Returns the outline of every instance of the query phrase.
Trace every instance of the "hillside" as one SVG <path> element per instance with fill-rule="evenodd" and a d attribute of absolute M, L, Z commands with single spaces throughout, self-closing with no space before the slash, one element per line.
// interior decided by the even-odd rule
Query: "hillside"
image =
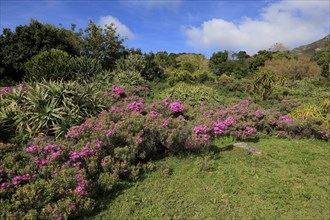
<path fill-rule="evenodd" d="M 330 34 L 325 37 L 317 41 L 310 44 L 301 46 L 296 48 L 292 50 L 292 53 L 302 55 L 311 56 L 309 57 L 313 56 L 313 54 L 319 50 L 325 49 L 326 47 L 330 47 Z"/>

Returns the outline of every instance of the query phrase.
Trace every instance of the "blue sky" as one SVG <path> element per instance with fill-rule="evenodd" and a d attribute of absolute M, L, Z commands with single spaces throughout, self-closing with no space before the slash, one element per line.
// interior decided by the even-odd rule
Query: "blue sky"
<path fill-rule="evenodd" d="M 12 0 L 0 0 L 0 22 L 1 28 L 9 28 L 13 29 L 19 24 L 28 24 L 31 18 L 36 19 L 43 23 L 49 23 L 57 26 L 62 25 L 68 29 L 73 22 L 79 28 L 86 28 L 89 18 L 101 26 L 111 22 L 117 26 L 119 34 L 128 37 L 124 44 L 131 48 L 141 48 L 143 52 L 157 51 L 202 53 L 209 57 L 213 52 L 223 50 L 231 50 L 235 51 L 244 50 L 253 55 L 259 50 L 266 49 L 279 42 L 291 49 L 295 47 L 315 41 L 329 34 L 330 2 L 326 0 L 295 0 L 283 1 L 279 0 L 237 1 L 231 1 L 215 0 L 211 1 L 187 0 L 118 0 L 102 1 L 96 0 L 92 1 L 70 0 L 22 0 L 18 1 Z"/>

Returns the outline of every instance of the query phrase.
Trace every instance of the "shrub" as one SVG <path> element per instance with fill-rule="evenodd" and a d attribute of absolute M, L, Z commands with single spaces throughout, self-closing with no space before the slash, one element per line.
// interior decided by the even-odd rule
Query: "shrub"
<path fill-rule="evenodd" d="M 172 99 L 178 99 L 189 104 L 193 106 L 198 105 L 199 105 L 203 102 L 206 102 L 221 101 L 220 96 L 218 95 L 216 90 L 211 87 L 210 87 L 203 85 L 194 85 L 183 83 L 179 83 L 174 86 L 174 87 L 166 89 L 160 94 L 158 98 L 164 99 L 162 98 L 168 97 Z"/>
<path fill-rule="evenodd" d="M 329 97 L 329 92 L 326 88 L 330 88 L 330 80 L 324 80 L 324 78 L 304 78 L 303 80 L 288 82 L 288 87 L 297 91 L 303 96 L 306 97 L 312 97 L 315 99 L 324 98 Z"/>
<path fill-rule="evenodd" d="M 205 57 L 204 55 L 198 54 L 180 54 L 174 59 L 177 61 L 178 65 L 178 69 L 183 70 L 185 70 L 192 73 L 198 71 L 207 71 L 208 69 L 208 61 Z"/>
<path fill-rule="evenodd" d="M 92 78 L 89 83 L 90 84 L 97 88 L 101 91 L 108 91 L 110 87 L 108 86 L 112 84 L 113 84 L 114 79 L 115 75 L 115 72 L 108 70 L 103 70 L 94 76 Z"/>
<path fill-rule="evenodd" d="M 135 71 L 119 71 L 121 72 L 116 72 L 114 78 L 114 83 L 123 86 L 143 86 L 147 85 L 147 83 L 142 77 L 140 73 Z"/>
<path fill-rule="evenodd" d="M 231 76 L 227 76 L 226 74 L 222 74 L 221 76 L 216 79 L 216 84 L 221 90 L 233 92 L 232 91 L 244 92 L 248 91 L 248 88 L 251 82 L 247 79 L 239 79 L 239 80 Z"/>
<path fill-rule="evenodd" d="M 73 76 L 70 70 L 70 62 L 71 56 L 67 53 L 63 51 L 56 49 L 52 49 L 50 50 L 41 52 L 33 57 L 32 59 L 25 64 L 26 74 L 24 78 L 30 81 L 34 81 L 51 80 L 66 80 L 73 79 Z"/>
<path fill-rule="evenodd" d="M 167 81 L 168 85 L 173 86 L 178 83 L 181 82 L 188 83 L 192 83 L 196 80 L 196 76 L 195 76 L 190 72 L 186 70 L 176 69 L 174 70 L 173 70 L 167 79 Z"/>
<path fill-rule="evenodd" d="M 146 97 L 151 95 L 151 91 L 149 87 L 145 86 L 127 86 L 126 85 L 125 90 L 128 96 L 133 96 Z"/>
<path fill-rule="evenodd" d="M 200 83 L 204 83 L 209 81 L 210 82 L 214 82 L 215 80 L 215 79 L 214 75 L 210 72 L 206 70 L 198 70 L 193 73 L 193 80 L 194 78 L 196 82 Z"/>
<path fill-rule="evenodd" d="M 274 73 L 277 77 L 282 76 L 289 78 L 287 79 L 296 80 L 302 80 L 303 78 L 310 77 L 317 77 L 321 75 L 321 69 L 317 64 L 306 57 L 299 57 L 296 59 L 289 59 L 285 58 L 279 59 L 273 59 L 266 62 L 264 66 L 259 69 L 262 71 L 270 71 Z"/>
<path fill-rule="evenodd" d="M 130 54 L 125 58 L 120 58 L 120 59 L 116 61 L 116 70 L 120 72 L 130 71 L 133 72 L 138 72 L 140 75 L 145 67 L 146 63 L 141 54 Z"/>

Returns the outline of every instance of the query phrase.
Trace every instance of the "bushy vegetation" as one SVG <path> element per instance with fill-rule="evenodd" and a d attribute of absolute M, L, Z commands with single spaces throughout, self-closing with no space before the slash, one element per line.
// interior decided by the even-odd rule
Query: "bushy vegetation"
<path fill-rule="evenodd" d="M 102 109 L 102 100 L 98 96 L 98 92 L 94 89 L 90 87 L 81 85 L 74 81 L 70 82 L 62 82 L 44 81 L 39 83 L 22 84 L 14 88 L 9 88 L 7 92 L 0 95 L 0 101 L 1 105 L 0 112 L 0 121 L 1 135 L 3 138 L 10 139 L 12 138 L 19 142 L 28 140 L 39 134 L 60 136 L 64 134 L 71 125 L 81 123 L 85 118 L 96 114 Z"/>
<path fill-rule="evenodd" d="M 71 58 L 68 53 L 57 49 L 52 49 L 49 51 L 44 51 L 39 54 L 35 56 L 29 61 L 25 65 L 26 72 L 25 76 L 26 80 L 30 81 L 51 80 L 62 80 L 60 79 L 67 80 L 74 79 L 74 77 L 70 71 L 70 67 L 69 63 Z"/>
<path fill-rule="evenodd" d="M 264 66 L 260 68 L 261 70 L 270 71 L 274 73 L 277 77 L 284 77 L 293 80 L 302 80 L 303 78 L 310 77 L 319 77 L 321 74 L 321 69 L 317 64 L 306 57 L 300 57 L 296 59 L 279 58 L 281 59 L 273 59 L 271 60 L 266 62 Z"/>
<path fill-rule="evenodd" d="M 200 54 L 176 54 L 164 52 L 144 54 L 139 50 L 125 48 L 113 25 L 101 28 L 91 21 L 84 32 L 69 31 L 32 21 L 30 25 L 16 29 L 28 33 L 31 28 L 38 33 L 50 29 L 56 33 L 61 33 L 71 40 L 65 41 L 71 47 L 62 47 L 55 43 L 40 48 L 31 46 L 32 53 L 26 53 L 23 58 L 10 63 L 4 59 L 0 61 L 2 74 L 1 83 L 9 83 L 0 88 L 0 210 L 1 219 L 57 219 L 80 218 L 97 210 L 97 200 L 100 194 L 114 193 L 122 182 L 137 181 L 142 174 L 153 169 L 149 162 L 168 155 L 200 153 L 211 150 L 218 141 L 229 139 L 233 141 L 252 140 L 257 141 L 266 137 L 283 138 L 313 138 L 329 141 L 329 80 L 323 70 L 323 54 L 316 55 L 312 60 L 294 56 L 287 52 L 260 51 L 251 57 L 242 51 L 231 55 L 228 51 L 214 53 L 209 60 Z M 1 37 L 0 45 L 17 46 L 8 40 L 21 35 L 7 30 Z M 5 58 L 5 49 L 1 49 L 0 57 Z M 164 175 L 172 172 L 163 166 Z"/>

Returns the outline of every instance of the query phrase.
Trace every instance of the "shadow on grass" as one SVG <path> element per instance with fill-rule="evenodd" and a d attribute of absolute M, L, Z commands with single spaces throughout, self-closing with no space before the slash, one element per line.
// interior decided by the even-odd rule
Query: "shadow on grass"
<path fill-rule="evenodd" d="M 120 180 L 114 184 L 114 185 L 110 192 L 107 192 L 98 194 L 98 197 L 93 198 L 96 200 L 95 210 L 92 212 L 87 213 L 82 219 L 92 219 L 96 216 L 101 212 L 109 208 L 109 207 L 114 200 L 128 189 L 132 187 L 137 183 L 141 182 L 147 177 L 148 173 L 154 172 L 158 170 L 157 169 L 150 171 L 145 170 L 144 168 L 140 167 L 141 171 L 141 172 L 136 180 Z M 134 164 L 134 165 L 145 164 L 150 161 L 155 162 L 159 161 L 165 158 L 170 155 L 164 150 L 166 149 L 160 149 L 152 157 L 148 157 L 144 160 L 140 160 L 139 163 Z"/>

